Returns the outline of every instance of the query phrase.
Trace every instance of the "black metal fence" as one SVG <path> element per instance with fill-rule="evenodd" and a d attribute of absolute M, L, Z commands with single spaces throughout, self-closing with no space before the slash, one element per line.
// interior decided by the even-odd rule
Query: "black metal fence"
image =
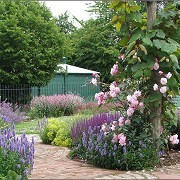
<path fill-rule="evenodd" d="M 99 87 L 95 87 L 91 85 L 77 84 L 66 84 L 66 86 L 65 86 L 62 84 L 52 84 L 45 86 L 34 86 L 30 84 L 14 84 L 4 85 L 0 84 L 0 100 L 10 102 L 14 104 L 24 105 L 25 104 L 29 104 L 31 99 L 36 96 L 45 95 L 64 94 L 69 93 L 78 94 L 86 99 L 92 98 L 96 92 L 99 92 Z"/>

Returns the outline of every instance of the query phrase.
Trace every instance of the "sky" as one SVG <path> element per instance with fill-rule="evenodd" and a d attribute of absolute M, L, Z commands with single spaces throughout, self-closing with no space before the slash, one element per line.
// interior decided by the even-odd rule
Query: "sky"
<path fill-rule="evenodd" d="M 70 16 L 74 15 L 78 20 L 84 20 L 84 21 L 89 19 L 94 16 L 84 10 L 87 10 L 87 6 L 86 3 L 93 3 L 93 1 L 84 1 L 80 0 L 82 1 L 42 1 L 40 2 L 45 2 L 46 6 L 50 9 L 53 15 L 53 16 L 57 17 L 61 14 L 65 12 L 67 10 Z M 80 27 L 80 24 L 78 22 L 74 22 L 77 27 Z"/>

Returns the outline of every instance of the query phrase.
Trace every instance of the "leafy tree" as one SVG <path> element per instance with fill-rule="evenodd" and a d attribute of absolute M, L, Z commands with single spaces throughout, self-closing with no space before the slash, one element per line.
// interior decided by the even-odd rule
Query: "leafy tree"
<path fill-rule="evenodd" d="M 77 28 L 76 27 L 73 23 L 74 22 L 70 20 L 70 17 L 67 11 L 63 14 L 59 15 L 59 16 L 57 20 L 57 24 L 60 28 L 60 31 L 66 34 L 69 34 L 75 31 L 76 31 Z"/>
<path fill-rule="evenodd" d="M 178 10 L 179 2 L 173 3 L 175 2 L 166 3 L 165 8 L 162 8 L 156 18 L 156 2 L 147 1 L 147 14 L 141 14 L 140 11 L 141 7 L 132 1 L 128 2 L 118 0 L 116 1 L 112 1 L 111 8 L 115 9 L 117 13 L 112 19 L 118 31 L 124 33 L 124 37 L 120 39 L 121 51 L 125 56 L 125 59 L 119 64 L 125 71 L 120 74 L 120 78 L 128 78 L 134 81 L 138 82 L 138 88 L 144 93 L 144 101 L 146 105 L 145 113 L 149 116 L 149 121 L 152 123 L 154 132 L 153 133 L 154 137 L 159 138 L 162 120 L 163 119 L 173 120 L 177 124 L 177 120 L 174 111 L 175 107 L 168 99 L 169 95 L 179 95 L 179 84 L 180 80 L 179 75 L 179 64 L 178 60 L 180 47 L 179 40 L 179 17 Z"/>
<path fill-rule="evenodd" d="M 12 1 L 9 0 L 5 1 L 0 1 L 0 65 L 0 84 L 19 84 L 32 83 L 36 85 L 41 85 L 47 83 L 51 79 L 55 72 L 54 71 L 59 61 L 62 56 L 62 48 L 64 36 L 60 32 L 55 20 L 52 16 L 51 12 L 47 9 L 45 5 L 38 2 L 28 1 Z"/>
<path fill-rule="evenodd" d="M 104 3 L 96 1 L 95 5 L 88 7 L 90 8 L 89 12 L 96 13 L 97 16 L 95 20 L 91 19 L 82 24 L 82 28 L 79 29 L 70 35 L 71 42 L 70 42 L 72 49 L 71 53 L 67 56 L 68 62 L 74 65 L 89 69 L 95 70 L 101 72 L 101 81 L 109 81 L 110 78 L 107 69 L 111 67 L 116 61 L 119 54 L 118 43 L 117 33 L 114 29 L 111 23 L 109 23 L 110 19 L 113 15 L 112 13 L 106 13 L 106 11 L 111 12 L 109 9 L 109 2 Z"/>

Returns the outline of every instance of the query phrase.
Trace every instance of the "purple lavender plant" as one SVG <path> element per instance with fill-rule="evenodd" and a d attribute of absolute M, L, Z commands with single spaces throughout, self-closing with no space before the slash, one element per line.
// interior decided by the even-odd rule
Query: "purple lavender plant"
<path fill-rule="evenodd" d="M 26 134 L 24 134 L 19 137 L 16 136 L 16 134 L 14 124 L 12 125 L 12 129 L 7 128 L 3 129 L 0 129 L 0 148 L 3 148 L 5 152 L 6 151 L 10 151 L 18 153 L 20 158 L 19 160 L 20 161 L 15 163 L 19 164 L 21 164 L 17 166 L 23 166 L 24 168 L 24 172 L 26 172 L 26 174 L 21 174 L 21 175 L 26 177 L 26 175 L 30 174 L 33 168 L 34 160 L 34 139 L 32 136 L 32 140 L 33 141 L 29 142 L 26 136 Z M 14 165 L 15 167 L 15 164 Z"/>
<path fill-rule="evenodd" d="M 88 133 L 89 127 L 90 127 L 94 130 L 94 134 L 95 133 L 99 132 L 100 128 L 97 127 L 99 127 L 104 123 L 109 123 L 113 121 L 118 119 L 120 117 L 120 113 L 116 112 L 114 113 L 102 113 L 98 115 L 94 115 L 91 119 L 85 119 L 73 125 L 73 127 L 71 129 L 71 136 L 72 140 L 76 141 L 77 140 L 82 137 L 82 132 Z"/>
<path fill-rule="evenodd" d="M 20 111 L 20 108 L 16 106 L 17 107 L 13 108 L 13 104 L 9 103 L 5 101 L 1 102 L 0 103 L 0 115 L 5 122 L 11 123 L 15 123 L 20 122 L 24 119 L 25 113 Z"/>

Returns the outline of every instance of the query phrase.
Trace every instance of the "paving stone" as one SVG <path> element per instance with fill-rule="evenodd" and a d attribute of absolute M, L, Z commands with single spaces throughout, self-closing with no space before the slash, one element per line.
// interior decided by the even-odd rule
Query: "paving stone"
<path fill-rule="evenodd" d="M 34 168 L 31 175 L 29 179 L 66 179 L 180 179 L 180 164 L 168 167 L 159 168 L 154 171 L 127 171 L 111 170 L 99 168 L 93 166 L 88 164 L 71 160 L 67 158 L 68 152 L 69 154 L 69 149 L 65 147 L 61 147 L 42 144 L 40 140 L 39 136 L 35 135 L 34 137 L 35 141 L 35 161 Z M 28 135 L 28 139 L 31 141 L 32 135 Z"/>

